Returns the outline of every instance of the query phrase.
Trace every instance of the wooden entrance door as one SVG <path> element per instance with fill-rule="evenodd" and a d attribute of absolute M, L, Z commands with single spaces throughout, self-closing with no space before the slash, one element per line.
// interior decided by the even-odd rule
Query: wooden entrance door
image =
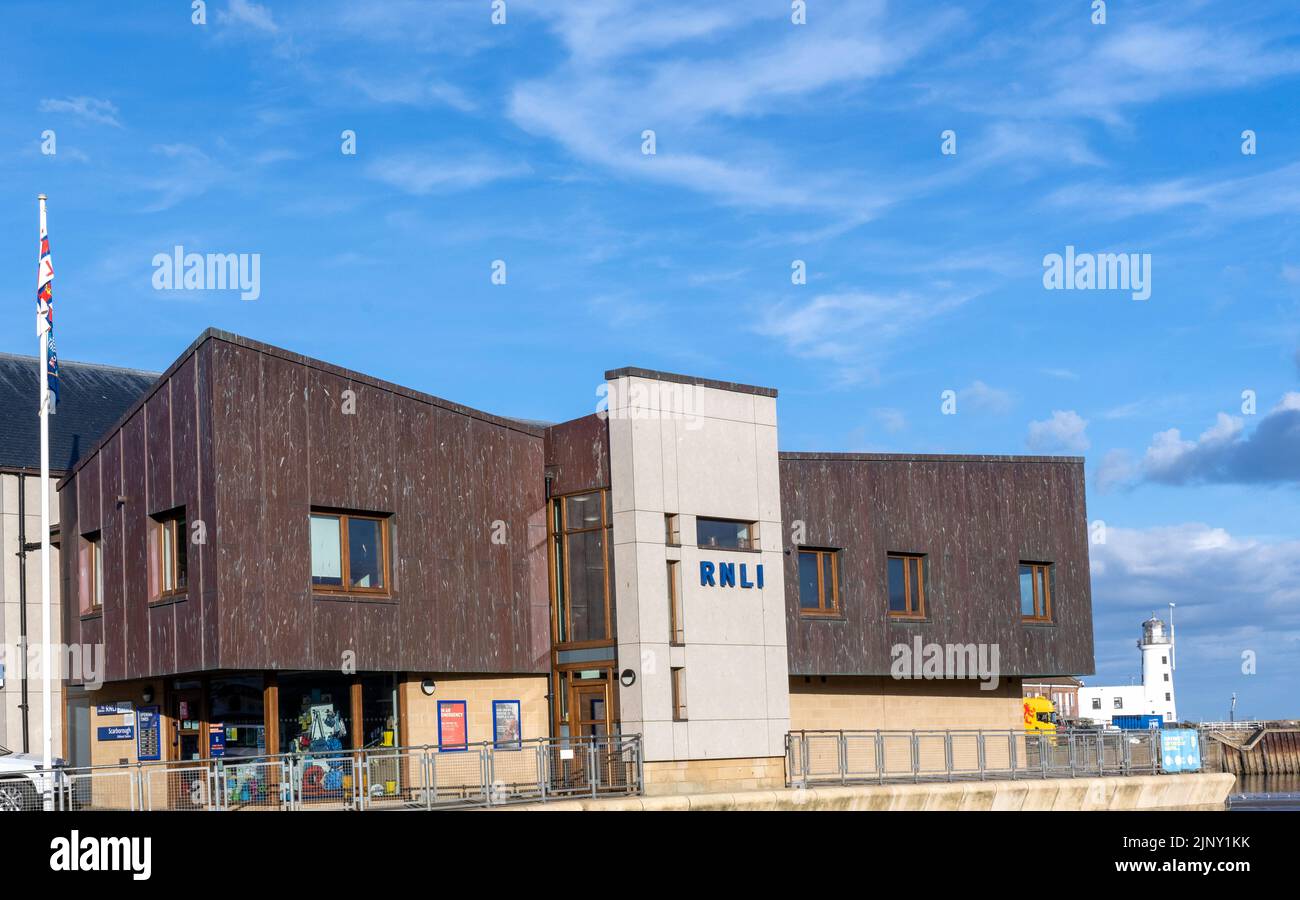
<path fill-rule="evenodd" d="M 205 793 L 208 789 L 204 763 L 205 749 L 203 742 L 202 690 L 177 690 L 170 693 L 171 730 L 172 734 L 167 779 L 168 809 L 184 809 L 204 805 L 207 801 Z"/>

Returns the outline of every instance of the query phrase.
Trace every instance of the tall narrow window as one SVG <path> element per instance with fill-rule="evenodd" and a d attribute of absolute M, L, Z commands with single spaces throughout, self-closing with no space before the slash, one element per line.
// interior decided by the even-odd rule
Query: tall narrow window
<path fill-rule="evenodd" d="M 184 593 L 187 586 L 187 552 L 188 537 L 184 508 L 180 508 L 155 517 L 151 527 L 150 551 L 152 574 L 152 596 L 156 599 L 173 597 Z"/>
<path fill-rule="evenodd" d="M 79 565 L 79 579 L 80 609 L 83 614 L 101 611 L 103 600 L 103 579 L 102 532 L 96 531 L 82 536 Z"/>
<path fill-rule="evenodd" d="M 551 543 L 553 571 L 553 626 L 556 644 L 593 644 L 611 641 L 614 631 L 612 604 L 610 600 L 612 579 L 612 556 L 610 548 L 611 517 L 608 491 L 598 490 L 553 499 L 551 506 Z"/>
<path fill-rule="evenodd" d="M 1053 566 L 1049 563 L 1039 563 L 1021 562 L 1019 570 L 1020 600 L 1023 621 L 1050 622 L 1052 611 Z"/>
<path fill-rule="evenodd" d="M 666 544 L 672 546 L 676 546 L 680 544 L 679 518 L 677 514 L 665 514 L 665 526 Z"/>
<path fill-rule="evenodd" d="M 323 592 L 356 593 L 386 593 L 388 589 L 389 557 L 388 520 L 382 517 L 350 513 L 312 512 L 310 516 L 309 534 L 311 554 L 311 581 L 314 589 Z"/>
<path fill-rule="evenodd" d="M 836 615 L 840 614 L 838 575 L 838 565 L 839 551 L 806 549 L 801 548 L 798 553 L 800 612 L 805 615 Z"/>
<path fill-rule="evenodd" d="M 674 721 L 687 721 L 687 716 L 685 675 L 683 667 L 673 667 L 671 671 L 672 705 Z"/>
<path fill-rule="evenodd" d="M 887 558 L 889 605 L 889 615 L 899 618 L 925 618 L 925 573 L 924 556 L 911 554 L 889 554 Z"/>
<path fill-rule="evenodd" d="M 683 616 L 679 561 L 672 560 L 667 562 L 667 584 L 670 618 L 670 643 L 679 645 L 684 643 L 684 616 Z"/>

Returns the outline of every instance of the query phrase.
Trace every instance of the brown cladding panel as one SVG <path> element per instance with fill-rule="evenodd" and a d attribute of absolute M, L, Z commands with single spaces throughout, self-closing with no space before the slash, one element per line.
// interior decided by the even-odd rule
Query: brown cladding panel
<path fill-rule="evenodd" d="M 788 525 L 801 520 L 806 527 L 806 546 L 842 548 L 840 563 L 843 619 L 828 621 L 799 616 L 797 554 L 786 559 L 788 637 L 791 674 L 889 674 L 892 647 L 921 637 L 922 643 L 997 645 L 1002 676 L 1093 672 L 1091 613 L 1082 464 L 1077 461 L 783 454 L 780 462 L 783 517 Z M 927 616 L 924 622 L 902 622 L 888 618 L 886 556 L 891 552 L 923 553 L 927 559 Z M 1057 600 L 1051 625 L 1024 624 L 1018 609 L 1018 561 L 1054 562 Z"/>
<path fill-rule="evenodd" d="M 124 587 L 123 606 L 126 635 L 126 666 L 129 672 L 150 671 L 150 651 L 147 541 L 150 519 L 146 493 L 145 411 L 141 408 L 123 425 L 121 447 L 122 493 L 126 499 L 121 508 L 122 528 L 121 536 L 124 564 Z"/>
<path fill-rule="evenodd" d="M 309 545 L 310 483 L 303 476 L 301 462 L 307 455 L 307 371 L 302 367 L 278 358 L 242 351 L 250 357 L 261 357 L 261 421 L 270 424 L 260 430 L 261 485 L 255 507 L 264 529 L 260 578 L 264 592 L 264 641 L 239 644 L 256 647 L 255 657 L 272 669 L 310 663 L 312 636 L 308 623 L 311 603 L 309 561 L 299 549 Z"/>
<path fill-rule="evenodd" d="M 595 487 L 608 487 L 610 483 L 610 456 L 607 421 L 600 416 L 593 414 L 546 428 L 545 446 L 547 471 L 552 475 L 551 494 L 555 496 L 582 491 Z"/>
<path fill-rule="evenodd" d="M 219 595 L 217 609 L 221 649 L 219 660 L 222 667 L 243 667 L 266 657 L 266 632 L 272 621 L 267 617 L 265 572 L 266 540 L 282 522 L 267 523 L 263 508 L 265 482 L 261 449 L 263 418 L 263 390 L 260 354 L 220 342 L 213 348 L 213 420 L 216 481 L 216 537 Z"/>
<path fill-rule="evenodd" d="M 104 543 L 104 598 L 101 622 L 105 647 L 106 680 L 118 680 L 128 677 L 127 652 L 127 629 L 124 606 L 126 549 L 123 540 L 123 509 L 116 501 L 121 492 L 121 461 L 122 433 L 118 432 L 98 451 L 101 488 L 101 532 Z"/>
<path fill-rule="evenodd" d="M 213 430 L 213 359 L 217 342 L 207 341 L 200 344 L 194 351 L 196 407 L 195 411 L 196 441 L 195 461 L 198 489 L 196 512 L 203 518 L 207 527 L 207 542 L 200 552 L 200 593 L 196 598 L 199 602 L 198 610 L 200 643 L 197 652 L 200 658 L 199 669 L 216 668 L 220 657 L 218 602 L 219 596 L 217 525 L 218 519 L 216 498 L 215 441 Z M 187 612 L 191 617 L 197 613 L 192 606 Z M 186 659 L 193 659 L 192 655 L 181 654 Z"/>
<path fill-rule="evenodd" d="M 432 441 L 432 411 L 424 405 L 398 402 L 394 407 L 394 512 L 391 531 L 394 576 L 408 602 L 398 604 L 396 617 L 400 633 L 400 651 L 395 656 L 395 663 L 404 668 L 417 668 L 434 641 L 435 623 L 430 607 L 434 601 L 434 573 L 438 565 L 433 557 L 435 521 L 431 513 L 445 501 L 445 496 L 435 488 Z"/>
<path fill-rule="evenodd" d="M 171 607 L 174 618 L 174 657 L 170 671 L 181 672 L 194 671 L 202 667 L 202 610 L 204 593 L 209 589 L 204 579 L 205 557 L 208 547 L 208 522 L 199 499 L 197 404 L 196 383 L 198 364 L 192 355 L 173 374 L 170 386 L 171 436 L 171 458 L 174 506 L 184 506 L 190 529 L 187 550 L 187 591 L 186 600 Z M 199 525 L 201 542 L 195 543 L 195 525 Z"/>

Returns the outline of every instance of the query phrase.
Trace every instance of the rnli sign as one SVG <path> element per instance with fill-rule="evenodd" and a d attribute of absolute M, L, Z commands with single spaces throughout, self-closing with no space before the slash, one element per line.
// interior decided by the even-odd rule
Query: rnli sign
<path fill-rule="evenodd" d="M 700 561 L 700 586 L 718 587 L 764 588 L 764 577 L 762 563 L 754 566 L 752 580 L 749 569 L 749 564 L 745 563 Z"/>

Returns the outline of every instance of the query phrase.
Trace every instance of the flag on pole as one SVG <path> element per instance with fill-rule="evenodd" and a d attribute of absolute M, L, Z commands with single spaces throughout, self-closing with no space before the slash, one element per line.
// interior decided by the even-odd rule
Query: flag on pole
<path fill-rule="evenodd" d="M 54 317 L 52 293 L 53 270 L 49 247 L 45 205 L 42 198 L 40 209 L 40 229 L 37 306 L 37 336 L 47 335 L 47 371 L 48 387 L 51 397 L 51 413 L 58 400 L 58 363 L 53 330 Z"/>

